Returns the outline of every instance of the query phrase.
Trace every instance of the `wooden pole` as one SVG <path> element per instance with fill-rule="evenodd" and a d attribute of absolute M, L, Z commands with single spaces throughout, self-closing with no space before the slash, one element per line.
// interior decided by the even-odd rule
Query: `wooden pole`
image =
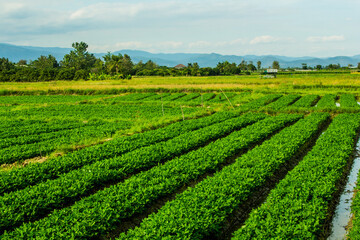
<path fill-rule="evenodd" d="M 38 142 L 38 147 L 40 155 L 40 157 L 42 157 L 41 148 L 40 149 L 40 144 Z"/>
<path fill-rule="evenodd" d="M 162 95 L 161 96 L 162 110 L 163 116 L 164 118 L 164 108 L 163 104 Z"/>
<path fill-rule="evenodd" d="M 202 90 L 201 88 L 201 104 L 203 108 L 204 106 L 203 101 L 203 97 Z"/>
<path fill-rule="evenodd" d="M 183 119 L 184 122 L 184 119 L 185 121 L 184 116 L 182 105 L 180 105 Z"/>
<path fill-rule="evenodd" d="M 230 101 L 227 96 L 223 91 L 224 90 L 220 89 L 230 104 L 233 109 L 235 109 L 231 102 Z"/>

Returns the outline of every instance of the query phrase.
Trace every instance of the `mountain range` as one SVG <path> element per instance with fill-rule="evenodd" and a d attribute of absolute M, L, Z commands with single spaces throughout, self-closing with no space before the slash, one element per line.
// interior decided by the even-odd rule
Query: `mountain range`
<path fill-rule="evenodd" d="M 308 57 L 291 57 L 275 55 L 246 55 L 242 56 L 234 55 L 224 55 L 213 53 L 206 54 L 188 53 L 152 53 L 144 51 L 134 50 L 119 50 L 111 53 L 116 54 L 120 53 L 129 55 L 135 64 L 140 61 L 144 62 L 151 60 L 161 66 L 165 66 L 172 67 L 178 64 L 198 63 L 200 67 L 215 67 L 220 62 L 228 61 L 237 63 L 238 64 L 243 60 L 248 62 L 253 61 L 255 66 L 257 61 L 261 61 L 263 67 L 265 68 L 271 66 L 273 61 L 278 61 L 283 68 L 292 67 L 301 67 L 303 62 L 310 66 L 320 65 L 325 66 L 331 64 L 339 64 L 342 66 L 347 66 L 351 64 L 355 66 L 360 62 L 360 55 L 348 56 L 338 56 L 326 58 Z M 69 53 L 72 49 L 70 48 L 48 47 L 19 46 L 5 43 L 0 43 L 0 58 L 3 57 L 7 58 L 13 62 L 17 62 L 22 59 L 27 60 L 34 60 L 42 55 L 46 56 L 50 54 L 54 56 L 58 61 L 62 60 L 64 55 Z M 93 53 L 96 57 L 100 58 L 107 53 Z"/>

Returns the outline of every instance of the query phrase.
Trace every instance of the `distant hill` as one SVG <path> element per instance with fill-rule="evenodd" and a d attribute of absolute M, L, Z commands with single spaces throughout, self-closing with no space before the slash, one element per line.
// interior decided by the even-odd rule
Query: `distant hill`
<path fill-rule="evenodd" d="M 62 59 L 65 54 L 69 53 L 71 49 L 69 48 L 63 48 L 53 47 L 49 48 L 41 47 L 23 46 L 19 46 L 8 44 L 0 43 L 0 57 L 4 57 L 9 59 L 10 61 L 17 62 L 22 59 L 29 60 L 34 60 L 41 56 L 41 55 L 45 55 L 46 56 L 50 54 L 53 55 L 57 60 Z"/>
<path fill-rule="evenodd" d="M 213 53 L 208 54 L 186 53 L 152 53 L 144 51 L 134 50 L 121 50 L 112 53 L 116 54 L 120 53 L 129 55 L 135 63 L 141 61 L 145 62 L 151 60 L 157 63 L 158 65 L 172 67 L 178 64 L 184 64 L 197 62 L 202 67 L 214 67 L 218 64 L 216 63 L 225 61 L 234 62 L 238 64 L 243 60 L 248 62 L 253 61 L 255 66 L 257 61 L 262 61 L 262 67 L 267 67 L 271 66 L 274 60 L 279 61 L 281 67 L 301 67 L 302 63 L 306 63 L 310 66 L 315 66 L 319 64 L 323 66 L 331 64 L 340 64 L 342 67 L 352 63 L 355 67 L 360 61 L 360 55 L 355 55 L 351 57 L 347 56 L 339 56 L 327 58 L 305 57 L 290 57 L 274 55 L 260 55 L 262 56 L 250 55 L 239 56 L 233 55 L 224 55 Z M 4 57 L 14 62 L 17 62 L 22 59 L 29 60 L 34 60 L 43 55 L 53 55 L 59 60 L 63 59 L 63 56 L 71 51 L 71 48 L 45 47 L 19 46 L 8 44 L 0 43 L 0 57 Z M 95 56 L 100 58 L 107 53 L 94 53 Z"/>

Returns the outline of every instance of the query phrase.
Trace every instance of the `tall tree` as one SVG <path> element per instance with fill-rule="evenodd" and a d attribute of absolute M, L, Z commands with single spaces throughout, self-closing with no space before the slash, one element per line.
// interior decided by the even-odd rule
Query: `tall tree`
<path fill-rule="evenodd" d="M 262 65 L 261 61 L 257 61 L 257 70 L 260 70 L 261 68 L 261 63 Z"/>
<path fill-rule="evenodd" d="M 132 61 L 130 56 L 126 54 L 124 54 L 122 62 L 120 71 L 125 75 L 129 75 L 133 73 L 133 67 L 134 65 Z"/>
<path fill-rule="evenodd" d="M 9 59 L 2 57 L 4 58 L 0 58 L 0 71 L 7 71 L 13 68 L 14 68 L 14 64 L 10 61 L 9 60 Z"/>
<path fill-rule="evenodd" d="M 280 65 L 278 61 L 273 61 L 272 66 L 273 69 L 280 69 Z"/>
<path fill-rule="evenodd" d="M 128 75 L 132 73 L 134 65 L 129 55 L 126 54 L 125 53 L 123 57 L 120 53 L 117 55 L 112 54 L 109 52 L 104 56 L 105 66 L 106 69 L 109 74 L 121 74 Z"/>
<path fill-rule="evenodd" d="M 20 66 L 26 66 L 27 64 L 27 60 L 22 59 L 18 61 L 17 65 Z"/>
<path fill-rule="evenodd" d="M 326 66 L 326 69 L 331 69 L 331 70 L 335 69 L 339 69 L 341 67 L 340 64 L 328 64 L 330 65 Z"/>
<path fill-rule="evenodd" d="M 242 60 L 240 64 L 239 63 L 238 68 L 242 71 L 246 71 L 247 69 L 248 64 L 247 63 L 246 61 Z"/>
<path fill-rule="evenodd" d="M 256 68 L 252 61 L 250 61 L 250 62 L 247 66 L 247 70 L 252 72 L 256 70 Z"/>
<path fill-rule="evenodd" d="M 153 60 L 148 60 L 144 65 L 144 68 L 150 70 L 152 70 L 159 67 L 158 66 L 155 62 L 151 61 Z"/>
<path fill-rule="evenodd" d="M 46 69 L 55 68 L 59 66 L 59 65 L 55 57 L 51 55 L 47 55 L 49 56 L 41 56 L 37 59 L 33 61 L 32 61 L 30 65 L 36 68 L 41 69 Z"/>
<path fill-rule="evenodd" d="M 119 72 L 120 67 L 123 57 L 120 53 L 117 55 L 111 54 L 109 51 L 103 58 L 105 62 L 105 68 L 108 73 L 112 75 L 113 74 L 118 74 Z"/>
<path fill-rule="evenodd" d="M 75 49 L 69 52 L 71 53 L 65 55 L 63 59 L 63 61 L 61 61 L 61 65 L 67 68 L 73 68 L 76 70 L 90 70 L 94 65 L 96 61 L 96 57 L 92 54 L 91 54 L 87 51 L 88 45 L 84 42 L 76 42 L 71 45 Z"/>

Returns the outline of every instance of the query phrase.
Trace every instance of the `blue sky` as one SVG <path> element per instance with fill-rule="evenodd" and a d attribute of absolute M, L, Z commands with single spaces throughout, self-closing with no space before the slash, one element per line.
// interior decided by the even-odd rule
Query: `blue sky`
<path fill-rule="evenodd" d="M 155 52 L 174 52 L 213 53 L 243 55 L 251 54 L 256 55 L 263 55 L 270 54 L 292 56 L 306 56 L 325 57 L 343 55 L 350 56 L 360 54 L 360 33 L 358 26 L 360 22 L 360 0 L 344 0 L 340 1 L 330 0 L 254 0 L 250 1 L 238 0 L 207 1 L 203 0 L 170 0 L 166 1 L 158 0 L 109 1 L 79 0 L 74 1 L 66 0 L 59 1 L 47 0 L 16 0 L 10 1 L 0 0 L 0 42 L 21 45 L 43 46 L 50 47 L 70 47 L 74 41 L 86 41 L 89 45 L 89 50 L 93 52 L 104 52 L 125 49 L 134 49 Z"/>

